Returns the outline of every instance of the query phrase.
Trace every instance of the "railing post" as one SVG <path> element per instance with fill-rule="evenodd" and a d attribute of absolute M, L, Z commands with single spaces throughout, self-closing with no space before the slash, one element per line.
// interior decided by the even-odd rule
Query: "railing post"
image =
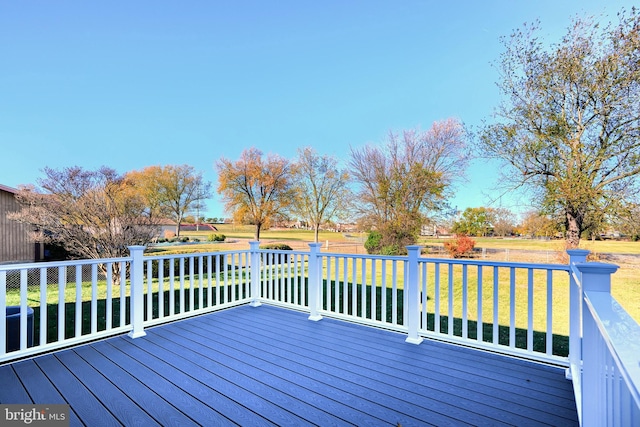
<path fill-rule="evenodd" d="M 321 279 L 320 274 L 321 270 L 319 253 L 320 251 L 321 243 L 309 243 L 310 250 L 308 272 L 308 294 L 310 313 L 309 320 L 317 321 L 322 319 L 322 317 L 319 313 L 320 306 L 322 298 L 321 289 Z"/>
<path fill-rule="evenodd" d="M 408 253 L 408 266 L 407 283 L 404 284 L 404 291 L 407 295 L 407 319 L 408 335 L 405 342 L 415 344 L 419 344 L 424 340 L 418 334 L 420 319 L 420 308 L 419 304 L 420 298 L 419 294 L 418 271 L 418 259 L 420 252 L 421 246 L 416 245 L 406 246 Z"/>
<path fill-rule="evenodd" d="M 582 263 L 576 264 L 576 268 L 582 273 L 582 291 L 585 292 L 605 292 L 610 294 L 611 290 L 611 275 L 617 271 L 619 267 L 619 265 L 596 262 L 592 262 L 590 263 Z"/>
<path fill-rule="evenodd" d="M 581 392 L 581 414 L 580 419 L 584 427 L 603 425 L 606 421 L 606 391 L 603 385 L 603 377 L 612 377 L 611 367 L 607 367 L 601 354 L 601 347 L 598 328 L 586 304 L 584 292 L 599 292 L 610 294 L 611 290 L 611 276 L 618 268 L 617 264 L 593 263 L 580 263 L 575 265 L 582 275 L 583 328 L 583 342 Z"/>
<path fill-rule="evenodd" d="M 569 355 L 570 367 L 566 373 L 567 379 L 571 379 L 580 374 L 580 370 L 582 358 L 582 292 L 581 285 L 574 276 L 573 268 L 569 270 L 570 280 L 570 296 L 569 294 L 570 312 Z M 577 263 L 584 263 L 590 251 L 581 249 L 570 249 L 566 251 L 570 257 L 569 262 L 570 267 L 574 267 Z"/>
<path fill-rule="evenodd" d="M 129 333 L 130 338 L 137 338 L 147 335 L 143 328 L 144 316 L 144 264 L 143 253 L 146 246 L 128 246 L 132 258 L 130 272 L 130 316 L 132 329 Z M 121 283 L 121 286 L 125 285 Z"/>
<path fill-rule="evenodd" d="M 249 241 L 250 249 L 250 259 L 251 289 L 251 301 L 250 306 L 257 307 L 261 305 L 261 277 L 260 270 L 261 266 L 260 264 L 259 241 Z"/>

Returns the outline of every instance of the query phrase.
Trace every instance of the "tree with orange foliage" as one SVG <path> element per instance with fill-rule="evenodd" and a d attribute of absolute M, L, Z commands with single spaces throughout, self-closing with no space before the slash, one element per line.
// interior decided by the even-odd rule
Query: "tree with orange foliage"
<path fill-rule="evenodd" d="M 203 201 L 211 196 L 211 184 L 203 180 L 202 173 L 198 173 L 193 166 L 184 165 L 151 166 L 138 171 L 127 172 L 126 178 L 145 199 L 150 212 L 156 216 L 164 216 L 172 219 L 176 224 L 176 236 L 180 236 L 180 226 L 188 212 L 191 212 L 198 208 L 202 208 Z"/>
<path fill-rule="evenodd" d="M 259 240 L 261 229 L 267 227 L 274 216 L 285 211 L 294 200 L 291 177 L 291 165 L 289 161 L 277 155 L 269 155 L 263 160 L 263 153 L 255 147 L 242 151 L 240 159 L 234 162 L 223 157 L 216 164 L 218 175 L 218 193 L 222 195 L 227 212 L 233 215 L 235 221 L 245 224 L 251 224 L 255 226 L 255 240 Z"/>

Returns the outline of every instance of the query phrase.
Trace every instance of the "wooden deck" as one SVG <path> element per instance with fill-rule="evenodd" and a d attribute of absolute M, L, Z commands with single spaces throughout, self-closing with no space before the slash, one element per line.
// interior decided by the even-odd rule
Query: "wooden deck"
<path fill-rule="evenodd" d="M 565 426 L 578 425 L 571 383 L 565 379 L 562 369 L 427 340 L 418 346 L 405 343 L 404 335 L 325 318 L 318 322 L 309 321 L 306 314 L 263 305 L 258 307 L 243 306 L 147 329 L 147 337 L 134 339 L 122 336 L 6 365 L 0 367 L 0 403 L 68 403 L 71 407 L 71 425 L 233 425 L 359 425 L 452 425 L 544 425 Z"/>

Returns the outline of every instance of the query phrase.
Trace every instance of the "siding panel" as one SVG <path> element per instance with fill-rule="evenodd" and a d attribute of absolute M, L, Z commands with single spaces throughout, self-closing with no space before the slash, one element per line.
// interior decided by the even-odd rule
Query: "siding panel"
<path fill-rule="evenodd" d="M 13 262 L 29 262 L 36 261 L 35 243 L 30 241 L 28 236 L 29 228 L 24 225 L 8 219 L 6 213 L 18 211 L 20 206 L 15 197 L 13 189 L 0 185 L 0 263 Z"/>

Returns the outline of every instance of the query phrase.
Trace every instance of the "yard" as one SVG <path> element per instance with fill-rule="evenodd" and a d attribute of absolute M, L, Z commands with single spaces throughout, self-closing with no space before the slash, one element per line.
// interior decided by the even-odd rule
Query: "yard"
<path fill-rule="evenodd" d="M 581 247 L 591 251 L 594 259 L 619 265 L 620 269 L 612 278 L 612 294 L 635 320 L 640 323 L 640 242 L 620 241 L 611 240 L 589 241 L 582 240 Z M 566 254 L 564 250 L 564 240 L 539 240 L 515 238 L 475 238 L 477 248 L 487 248 L 485 259 L 493 261 L 508 261 L 542 263 L 566 263 Z M 225 224 L 216 225 L 220 233 L 224 234 L 230 243 L 219 244 L 205 243 L 188 247 L 187 251 L 215 251 L 235 249 L 246 249 L 248 245 L 247 241 L 253 238 L 253 228 L 249 226 L 238 226 Z M 363 244 L 366 238 L 366 233 L 337 233 L 324 231 L 320 233 L 319 241 L 323 243 L 322 252 L 357 253 L 362 254 L 366 253 Z M 307 243 L 313 240 L 313 232 L 309 230 L 268 230 L 261 233 L 261 242 L 267 243 L 278 242 L 285 242 L 295 249 L 308 250 Z M 419 243 L 432 249 L 443 245 L 444 239 L 422 238 Z M 189 232 L 186 236 L 198 238 L 205 241 L 209 232 Z M 445 256 L 439 251 L 426 251 L 422 256 L 435 257 Z"/>

